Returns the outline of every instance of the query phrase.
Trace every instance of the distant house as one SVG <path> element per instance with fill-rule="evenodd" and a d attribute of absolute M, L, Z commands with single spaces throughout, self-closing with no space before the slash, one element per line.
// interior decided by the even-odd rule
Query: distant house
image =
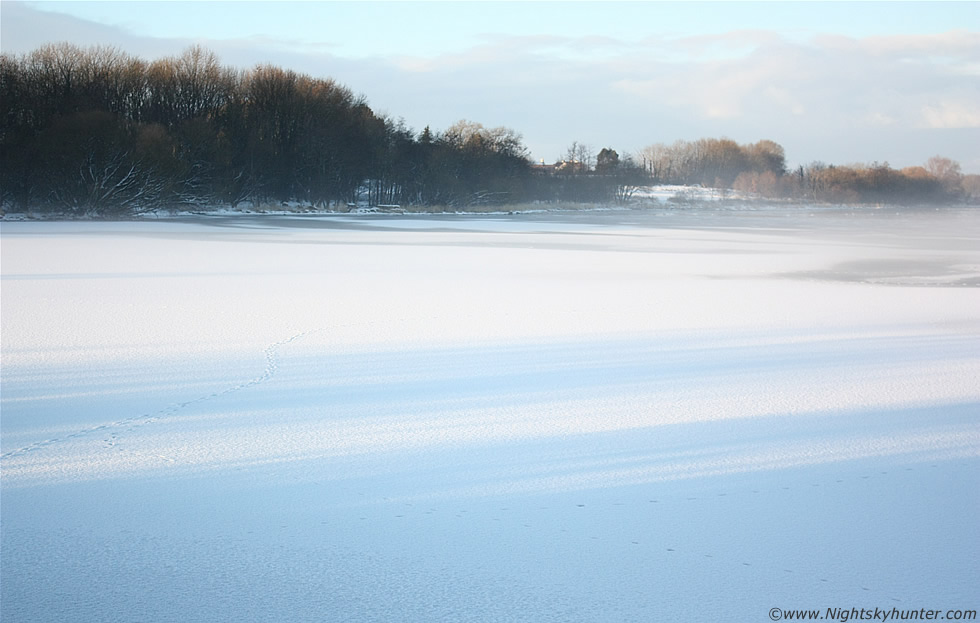
<path fill-rule="evenodd" d="M 565 175 L 587 173 L 588 169 L 585 163 L 577 160 L 567 161 L 559 161 L 553 164 L 545 164 L 543 160 L 540 163 L 532 164 L 531 167 L 532 172 L 544 175 L 553 175 L 560 174 Z"/>

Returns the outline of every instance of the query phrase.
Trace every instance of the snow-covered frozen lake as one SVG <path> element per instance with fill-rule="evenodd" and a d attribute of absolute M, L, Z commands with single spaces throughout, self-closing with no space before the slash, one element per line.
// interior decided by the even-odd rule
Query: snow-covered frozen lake
<path fill-rule="evenodd" d="M 315 621 L 767 621 L 771 609 L 884 608 L 978 609 L 980 592 L 980 212 L 965 210 L 903 212 L 790 209 L 785 211 L 655 210 L 484 216 L 223 216 L 135 222 L 3 222 L 2 232 L 2 618 L 4 622 Z"/>

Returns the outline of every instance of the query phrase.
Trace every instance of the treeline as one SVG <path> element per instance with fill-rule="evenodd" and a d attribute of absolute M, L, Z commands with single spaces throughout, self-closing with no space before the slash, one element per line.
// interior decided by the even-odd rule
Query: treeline
<path fill-rule="evenodd" d="M 936 157 L 925 166 L 895 171 L 884 165 L 837 167 L 815 164 L 788 172 L 782 147 L 769 140 L 743 146 L 724 138 L 650 146 L 634 157 L 606 148 L 594 156 L 589 148 L 574 142 L 563 159 L 553 165 L 532 164 L 520 134 L 508 128 L 491 128 L 463 120 L 440 132 L 427 127 L 418 132 L 393 119 L 374 113 L 363 98 L 341 85 L 265 64 L 245 71 L 222 66 L 212 52 L 195 46 L 176 56 L 148 62 L 112 48 L 56 44 L 20 56 L 0 55 L 0 209 L 80 215 L 123 215 L 165 208 L 260 205 L 294 202 L 322 209 L 345 209 L 352 204 L 443 206 L 456 209 L 532 201 L 627 202 L 638 187 L 655 183 L 694 184 L 739 190 L 765 196 L 844 202 L 894 201 L 915 203 L 960 197 L 976 176 L 962 176 L 956 163 Z"/>
<path fill-rule="evenodd" d="M 804 166 L 776 181 L 747 179 L 741 180 L 742 186 L 737 182 L 734 187 L 767 196 L 798 198 L 832 203 L 894 204 L 903 205 L 940 204 L 964 201 L 977 202 L 980 198 L 980 175 L 963 175 L 959 164 L 947 158 L 934 156 L 922 166 L 905 167 L 899 170 L 891 168 L 887 163 L 879 163 L 838 166 L 815 163 Z"/>
<path fill-rule="evenodd" d="M 768 140 L 742 146 L 729 139 L 702 139 L 694 142 L 679 141 L 671 145 L 658 144 L 647 147 L 641 153 L 644 166 L 653 183 L 696 185 L 731 190 L 772 199 L 790 199 L 836 203 L 882 203 L 910 205 L 980 199 L 980 175 L 962 175 L 959 163 L 936 155 L 923 165 L 895 170 L 885 163 L 838 166 L 816 162 L 787 171 L 783 147 Z"/>
<path fill-rule="evenodd" d="M 925 166 L 907 167 L 899 170 L 891 168 L 887 163 L 862 164 L 843 166 L 827 165 L 819 162 L 801 166 L 780 176 L 747 172 L 740 174 L 732 184 L 731 189 L 767 198 L 791 199 L 840 204 L 886 204 L 905 205 L 942 204 L 980 200 L 980 176 L 963 176 L 959 164 L 949 159 L 936 156 L 928 160 Z"/>
<path fill-rule="evenodd" d="M 50 45 L 19 57 L 0 55 L 0 205 L 71 214 L 119 214 L 182 206 L 261 204 L 295 201 L 322 208 L 351 203 L 363 198 L 374 205 L 395 203 L 458 206 L 530 199 L 531 168 L 520 135 L 506 128 L 488 129 L 477 123 L 461 122 L 438 134 L 426 129 L 417 135 L 401 123 L 374 113 L 363 99 L 339 84 L 268 65 L 242 71 L 221 66 L 213 53 L 194 46 L 179 56 L 147 62 L 108 47 L 84 49 L 68 44 Z"/>

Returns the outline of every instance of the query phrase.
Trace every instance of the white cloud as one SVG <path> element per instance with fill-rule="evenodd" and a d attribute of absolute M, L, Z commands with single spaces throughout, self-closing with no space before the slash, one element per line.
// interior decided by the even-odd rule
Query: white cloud
<path fill-rule="evenodd" d="M 932 106 L 926 106 L 922 108 L 922 126 L 927 128 L 946 129 L 969 128 L 980 128 L 980 104 L 977 100 L 969 101 L 944 101 Z"/>
<path fill-rule="evenodd" d="M 883 126 L 881 127 L 893 126 L 898 122 L 897 118 L 881 111 L 874 111 L 865 116 L 865 122 L 871 126 Z"/>
<path fill-rule="evenodd" d="M 971 59 L 977 60 L 980 49 L 980 33 L 963 30 L 954 30 L 943 33 L 908 35 L 875 36 L 860 40 L 859 45 L 870 53 L 896 58 L 909 57 L 907 58 L 956 59 L 961 62 Z"/>
<path fill-rule="evenodd" d="M 796 117 L 806 114 L 806 107 L 795 95 L 792 90 L 786 88 L 774 86 L 769 86 L 764 89 L 763 93 L 767 99 L 783 110 Z"/>

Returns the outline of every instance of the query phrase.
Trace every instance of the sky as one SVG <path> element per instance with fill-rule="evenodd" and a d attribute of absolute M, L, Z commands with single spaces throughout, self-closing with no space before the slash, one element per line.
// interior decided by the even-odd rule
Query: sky
<path fill-rule="evenodd" d="M 21 55 L 49 42 L 67 41 L 81 45 L 111 45 L 148 60 L 176 54 L 198 43 L 216 52 L 223 64 L 246 68 L 265 62 L 317 77 L 333 78 L 364 97 L 376 112 L 403 119 L 411 128 L 443 130 L 461 118 L 520 132 L 534 159 L 554 162 L 574 142 L 634 155 L 650 144 L 724 136 L 745 144 L 768 138 L 784 146 L 790 166 L 818 161 L 833 164 L 887 162 L 897 168 L 921 164 L 936 154 L 955 159 L 967 173 L 980 173 L 980 2 L 437 2 L 45 1 L 0 0 L 0 50 Z"/>

